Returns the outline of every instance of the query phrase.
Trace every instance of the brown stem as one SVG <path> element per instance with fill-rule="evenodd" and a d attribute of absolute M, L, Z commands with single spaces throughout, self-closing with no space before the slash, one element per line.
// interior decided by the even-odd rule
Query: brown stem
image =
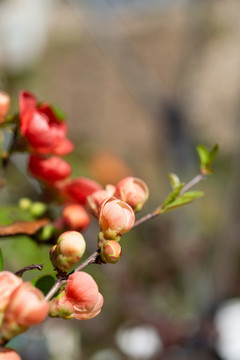
<path fill-rule="evenodd" d="M 22 277 L 23 273 L 27 271 L 38 269 L 40 272 L 43 268 L 43 264 L 44 266 L 43 262 L 42 264 L 34 264 L 27 266 L 24 267 L 16 272 L 15 271 L 15 275 L 18 275 L 16 276 Z"/>

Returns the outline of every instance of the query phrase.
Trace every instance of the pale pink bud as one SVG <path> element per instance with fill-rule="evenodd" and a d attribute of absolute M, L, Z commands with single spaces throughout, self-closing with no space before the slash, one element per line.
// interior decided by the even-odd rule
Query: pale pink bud
<path fill-rule="evenodd" d="M 116 197 L 129 204 L 136 212 L 141 210 L 146 201 L 147 201 L 149 194 L 148 188 L 145 182 L 140 179 L 133 177 L 127 177 L 122 180 L 116 185 L 116 191 L 114 195 Z"/>
<path fill-rule="evenodd" d="M 99 209 L 99 222 L 102 233 L 103 232 L 106 239 L 115 239 L 117 236 L 127 232 L 133 227 L 135 220 L 135 215 L 132 208 L 126 203 L 120 200 L 113 197 L 111 197 L 104 200 L 101 205 Z"/>
<path fill-rule="evenodd" d="M 1 348 L 0 351 L 0 360 L 21 360 L 20 356 L 13 350 L 9 348 Z"/>
<path fill-rule="evenodd" d="M 116 188 L 115 187 L 115 186 L 110 184 L 108 185 L 107 185 L 105 190 L 99 190 L 95 192 L 91 195 L 87 197 L 87 205 L 89 210 L 93 216 L 98 217 L 98 211 L 101 204 L 106 198 L 113 196 L 114 193 Z"/>
<path fill-rule="evenodd" d="M 90 219 L 88 214 L 82 205 L 78 204 L 72 204 L 65 207 L 62 214 L 65 224 L 72 229 L 80 231 L 85 229 L 89 224 L 90 223 Z"/>
<path fill-rule="evenodd" d="M 87 273 L 83 272 L 76 272 L 69 276 L 66 285 L 66 296 L 68 300 L 72 303 L 77 310 L 82 312 L 91 311 L 96 304 L 98 300 L 98 293 L 99 295 L 98 287 L 95 281 L 92 276 Z"/>
<path fill-rule="evenodd" d="M 38 289 L 33 286 L 30 282 L 25 282 L 15 289 L 10 296 L 9 303 L 6 310 L 1 331 L 4 338 L 9 339 L 25 331 L 29 326 L 38 324 L 45 320 L 48 314 L 49 308 L 48 302 L 45 301 L 43 293 Z"/>
<path fill-rule="evenodd" d="M 122 252 L 121 246 L 120 246 L 119 242 L 118 242 L 114 240 L 109 240 L 105 241 L 101 249 L 101 259 L 107 263 L 115 263 L 120 259 Z"/>
<path fill-rule="evenodd" d="M 74 318 L 78 319 L 79 320 L 87 320 L 96 317 L 101 311 L 103 304 L 104 300 L 102 294 L 100 293 L 98 293 L 98 298 L 96 303 L 93 308 L 89 311 L 87 312 L 83 312 L 80 310 L 78 310 L 76 306 L 74 307 L 75 311 L 74 314 Z"/>
<path fill-rule="evenodd" d="M 0 92 L 0 124 L 3 121 L 4 117 L 8 114 L 10 106 L 10 99 L 9 95 L 5 92 Z"/>
<path fill-rule="evenodd" d="M 11 293 L 22 283 L 22 279 L 14 274 L 10 272 L 6 271 L 2 271 L 1 273 L 0 271 L 0 326 L 3 320 L 4 312 L 8 304 Z"/>
<path fill-rule="evenodd" d="M 68 270 L 81 259 L 84 253 L 86 248 L 86 244 L 83 235 L 76 231 L 67 231 L 60 235 L 58 239 L 57 244 L 52 247 L 50 251 L 50 258 L 52 262 L 56 269 L 63 271 L 67 271 Z"/>

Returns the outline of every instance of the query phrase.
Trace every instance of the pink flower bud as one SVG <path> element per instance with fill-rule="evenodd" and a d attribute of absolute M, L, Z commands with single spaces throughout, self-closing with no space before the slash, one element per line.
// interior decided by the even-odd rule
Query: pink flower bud
<path fill-rule="evenodd" d="M 76 272 L 69 276 L 67 281 L 66 288 L 66 297 L 78 310 L 83 312 L 92 310 L 96 304 L 98 300 L 98 287 L 94 279 L 88 273 L 82 272 Z"/>
<path fill-rule="evenodd" d="M 87 197 L 87 205 L 89 210 L 93 216 L 98 217 L 98 211 L 102 201 L 109 197 L 113 196 L 113 195 L 115 191 L 115 186 L 110 184 L 106 186 L 106 190 L 99 190 L 95 192 L 91 195 Z"/>
<path fill-rule="evenodd" d="M 57 244 L 52 247 L 50 251 L 50 258 L 55 268 L 62 271 L 66 271 L 68 270 L 81 259 L 84 253 L 86 248 L 86 244 L 83 236 L 79 232 L 73 231 L 67 231 L 60 235 L 58 239 Z"/>
<path fill-rule="evenodd" d="M 114 240 L 109 240 L 105 241 L 101 249 L 101 259 L 107 263 L 115 263 L 120 259 L 122 252 L 121 246 L 120 246 L 119 242 L 118 242 Z"/>
<path fill-rule="evenodd" d="M 82 312 L 82 310 L 78 310 L 77 307 L 73 307 L 75 308 L 74 317 L 75 318 L 79 320 L 87 320 L 96 317 L 101 311 L 103 304 L 104 300 L 102 294 L 100 293 L 98 293 L 98 298 L 96 303 L 92 309 L 90 311 L 86 312 Z"/>
<path fill-rule="evenodd" d="M 65 196 L 69 198 L 71 201 L 79 203 L 83 205 L 85 205 L 87 197 L 88 196 L 95 192 L 95 191 L 102 190 L 102 189 L 101 185 L 94 181 L 90 179 L 84 177 L 80 177 L 78 178 L 73 180 L 67 184 L 64 185 L 61 190 Z"/>
<path fill-rule="evenodd" d="M 4 119 L 7 114 L 8 114 L 10 106 L 10 99 L 9 95 L 5 92 L 0 92 L 0 124 Z"/>
<path fill-rule="evenodd" d="M 76 272 L 70 275 L 65 286 L 58 295 L 58 296 L 50 301 L 50 316 L 57 316 L 62 318 L 67 319 L 75 318 L 79 320 L 83 320 L 93 318 L 99 314 L 103 305 L 103 296 L 99 293 L 97 284 L 92 277 L 88 274 L 84 272 Z"/>
<path fill-rule="evenodd" d="M 122 180 L 116 185 L 116 191 L 114 195 L 115 196 L 123 201 L 124 201 L 130 205 L 134 210 L 135 211 L 140 211 L 147 200 L 149 195 L 149 193 L 147 185 L 140 179 L 132 177 L 127 177 Z"/>
<path fill-rule="evenodd" d="M 104 200 L 101 204 L 99 211 L 99 222 L 101 230 L 106 238 L 107 239 L 112 239 L 114 240 L 117 236 L 127 232 L 133 227 L 135 220 L 135 215 L 131 207 L 126 203 L 113 197 L 111 197 Z"/>
<path fill-rule="evenodd" d="M 65 161 L 59 157 L 55 156 L 54 156 L 47 158 L 43 156 L 39 156 L 31 155 L 29 159 L 29 170 L 32 174 L 34 176 L 41 180 L 45 181 L 49 183 L 53 183 L 57 181 L 62 180 L 69 176 L 71 172 L 71 167 L 68 162 Z"/>
<path fill-rule="evenodd" d="M 43 293 L 38 289 L 34 287 L 31 283 L 25 282 L 16 288 L 12 293 L 10 297 L 9 302 L 5 314 L 1 331 L 4 338 L 9 339 L 25 331 L 29 326 L 38 324 L 45 320 L 48 314 L 49 308 L 48 302 L 45 301 Z"/>
<path fill-rule="evenodd" d="M 1 348 L 0 351 L 0 360 L 21 360 L 20 356 L 13 350 L 9 348 Z"/>
<path fill-rule="evenodd" d="M 72 229 L 80 231 L 85 229 L 89 224 L 90 223 L 90 219 L 88 214 L 82 205 L 78 204 L 72 204 L 65 207 L 62 214 L 65 224 Z"/>
<path fill-rule="evenodd" d="M 22 279 L 14 274 L 10 272 L 6 271 L 2 271 L 1 273 L 0 271 L 0 327 L 3 319 L 4 313 L 9 302 L 10 296 L 13 291 L 22 283 Z"/>

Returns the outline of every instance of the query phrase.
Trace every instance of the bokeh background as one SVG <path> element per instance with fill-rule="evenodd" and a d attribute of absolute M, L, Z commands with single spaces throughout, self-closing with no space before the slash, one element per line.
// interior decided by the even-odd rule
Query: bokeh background
<path fill-rule="evenodd" d="M 0 89 L 9 92 L 13 100 L 12 111 L 17 110 L 17 97 L 21 89 L 31 90 L 40 100 L 47 100 L 59 106 L 66 112 L 69 126 L 69 137 L 76 145 L 75 153 L 67 157 L 73 166 L 75 176 L 88 176 L 104 184 L 115 183 L 123 177 L 132 174 L 145 180 L 150 187 L 150 199 L 143 212 L 151 211 L 165 198 L 170 189 L 167 177 L 168 172 L 176 172 L 184 182 L 190 180 L 199 170 L 195 146 L 201 142 L 210 148 L 217 142 L 220 146 L 220 153 L 215 165 L 215 175 L 198 187 L 206 192 L 206 197 L 184 208 L 165 215 L 141 226 L 123 238 L 123 257 L 117 265 L 91 266 L 86 270 L 94 276 L 106 301 L 102 312 L 96 319 L 82 321 L 47 320 L 43 325 L 14 339 L 10 345 L 19 351 L 23 359 L 76 360 L 159 360 L 240 360 L 240 256 L 239 199 L 240 155 L 239 140 L 240 58 L 240 3 L 236 0 L 42 0 L 0 0 Z M 5 268 L 15 271 L 27 264 L 44 261 L 46 270 L 50 271 L 47 246 L 39 247 L 28 238 L 17 237 L 0 241 L 6 259 Z M 37 184 L 26 176 L 25 159 L 23 155 L 14 157 L 9 173 L 9 184 L 0 194 L 0 202 L 14 203 L 23 195 L 37 198 L 38 190 Z M 89 254 L 96 249 L 97 223 L 85 232 Z"/>

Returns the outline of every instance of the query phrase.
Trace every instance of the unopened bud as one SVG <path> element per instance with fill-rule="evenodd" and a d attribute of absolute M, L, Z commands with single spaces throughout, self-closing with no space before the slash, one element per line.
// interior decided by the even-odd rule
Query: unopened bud
<path fill-rule="evenodd" d="M 73 230 L 83 231 L 89 224 L 90 223 L 90 219 L 88 214 L 82 205 L 78 204 L 72 204 L 65 207 L 62 214 L 63 218 L 64 221 L 67 226 Z"/>
<path fill-rule="evenodd" d="M 28 326 L 35 325 L 40 323 L 45 319 L 48 314 L 49 308 L 48 302 L 45 301 L 43 293 L 38 289 L 34 287 L 31 283 L 25 282 L 16 288 L 11 294 L 7 308 L 4 316 L 3 323 L 1 331 L 4 338 L 8 340 L 17 335 L 27 330 Z"/>
<path fill-rule="evenodd" d="M 119 242 L 118 242 L 114 240 L 108 240 L 107 242 L 106 240 L 101 249 L 101 256 L 102 260 L 106 262 L 106 263 L 110 263 L 114 264 L 115 263 L 120 259 L 122 252 L 121 246 L 120 246 Z"/>
<path fill-rule="evenodd" d="M 36 202 L 32 203 L 32 204 L 30 208 L 30 211 L 31 215 L 35 217 L 39 217 L 43 216 L 47 209 L 47 208 L 46 204 L 45 204 L 41 202 Z"/>
<path fill-rule="evenodd" d="M 87 205 L 89 210 L 93 216 L 97 218 L 98 216 L 98 214 L 99 208 L 102 202 L 107 198 L 113 196 L 113 195 L 115 191 L 115 186 L 110 184 L 108 185 L 107 185 L 105 190 L 99 190 L 95 192 L 91 195 L 87 197 Z"/>
<path fill-rule="evenodd" d="M 54 228 L 53 224 L 47 224 L 47 225 L 41 228 L 37 234 L 38 239 L 42 241 L 48 241 L 53 235 L 55 230 L 55 226 Z"/>
<path fill-rule="evenodd" d="M 103 232 L 106 239 L 111 239 L 115 240 L 115 238 L 122 234 L 127 232 L 133 227 L 135 220 L 135 215 L 132 208 L 126 203 L 120 200 L 113 197 L 111 197 L 104 200 L 101 205 L 99 209 L 99 222 L 102 233 Z"/>
<path fill-rule="evenodd" d="M 22 279 L 14 274 L 8 271 L 3 271 L 1 272 L 0 273 L 0 326 L 1 326 L 5 310 L 6 310 L 12 292 L 22 283 Z"/>
<path fill-rule="evenodd" d="M 13 350 L 9 348 L 1 348 L 0 351 L 0 360 L 21 360 L 21 357 Z"/>
<path fill-rule="evenodd" d="M 86 248 L 86 244 L 83 236 L 79 232 L 73 231 L 67 231 L 60 235 L 58 239 L 57 244 L 52 247 L 50 251 L 50 258 L 52 263 L 57 270 L 66 271 L 68 270 L 81 259 L 84 253 Z"/>
<path fill-rule="evenodd" d="M 21 198 L 19 201 L 18 206 L 19 204 L 20 209 L 25 210 L 29 210 L 32 204 L 32 203 L 31 199 L 27 198 Z"/>
<path fill-rule="evenodd" d="M 116 197 L 127 203 L 133 208 L 135 212 L 140 211 L 147 200 L 149 195 L 148 187 L 147 186 L 145 182 L 140 179 L 133 177 L 127 177 L 120 181 L 116 186 L 116 191 L 114 195 Z"/>
<path fill-rule="evenodd" d="M 3 122 L 4 118 L 5 118 L 9 111 L 10 105 L 10 99 L 9 95 L 5 92 L 0 92 L 0 123 Z"/>

